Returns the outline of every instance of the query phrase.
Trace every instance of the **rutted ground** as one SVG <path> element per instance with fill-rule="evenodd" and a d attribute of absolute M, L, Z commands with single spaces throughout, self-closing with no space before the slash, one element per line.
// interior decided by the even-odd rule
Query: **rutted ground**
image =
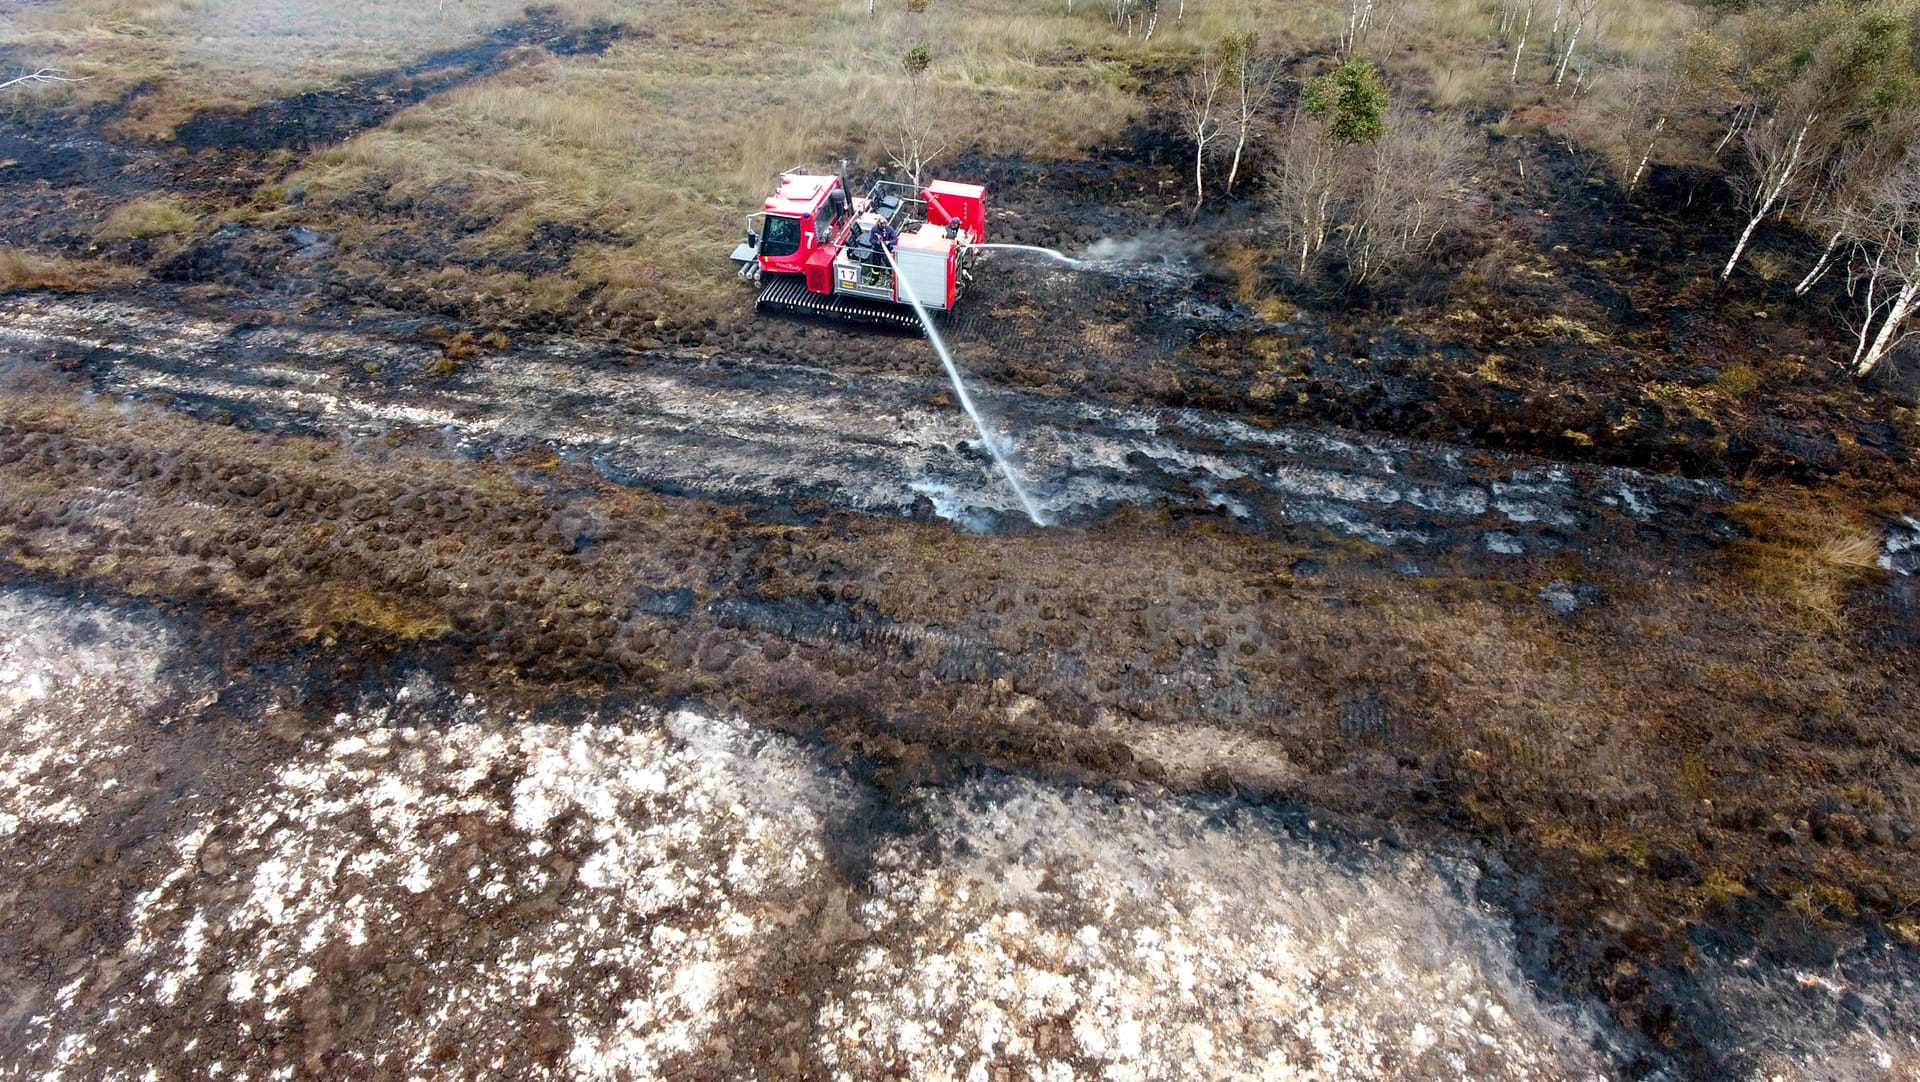
<path fill-rule="evenodd" d="M 1075 1077 L 1580 1078 L 1604 1073 L 1605 1022 L 1541 1002 L 1516 970 L 1509 933 L 1473 905 L 1473 864 L 1362 850 L 1302 819 L 1266 815 L 1229 800 L 1104 794 L 990 774 L 924 790 L 903 805 L 822 758 L 819 747 L 726 718 L 629 706 L 585 710 L 556 725 L 418 673 L 363 687 L 352 707 L 318 719 L 285 687 L 230 721 L 272 747 L 251 774 L 187 781 L 88 873 L 120 900 L 96 943 L 36 937 L 31 971 L 6 974 L 12 1021 L 6 1078 L 85 1079 L 174 1072 L 221 1077 L 621 1077 L 1054 1079 Z M 179 695 L 223 677 L 188 656 L 155 615 L 7 592 L 0 643 L 8 878 L 16 891 L 78 863 L 69 850 L 103 834 L 115 781 L 136 780 L 204 734 Z M 1911 1032 L 1772 1030 L 1751 1048 L 1754 1076 L 1862 1077 L 1912 1066 Z M 1903 1012 L 1914 992 L 1887 975 L 1867 986 L 1809 972 L 1798 979 Z M 1730 998 L 1767 993 L 1772 984 L 1727 967 L 1717 992 Z M 90 782 L 50 815 L 39 788 L 82 775 Z M 35 919 L 12 907 L 0 933 L 16 944 Z M 68 750 L 56 765 L 42 753 L 49 739 Z"/>
<path fill-rule="evenodd" d="M 226 312 L 187 316 L 130 299 L 23 297 L 0 312 L 0 348 L 17 357 L 79 366 L 99 390 L 269 430 L 374 435 L 401 427 L 437 431 L 462 454 L 506 454 L 546 447 L 623 483 L 723 500 L 788 505 L 806 501 L 872 513 L 909 513 L 919 507 L 977 528 L 1020 515 L 1018 506 L 936 374 L 850 375 L 717 352 L 636 354 L 566 339 L 486 353 L 448 372 L 443 345 L 421 339 L 417 323 L 380 331 L 308 320 L 247 323 Z M 1090 522 L 1117 507 L 1161 502 L 1263 524 L 1301 523 L 1377 543 L 1477 548 L 1490 553 L 1555 552 L 1594 528 L 1685 520 L 1726 500 L 1722 486 L 1617 469 L 1576 467 L 1360 435 L 1257 426 L 1200 410 L 1128 411 L 983 387 L 977 397 L 1007 440 L 1050 522 Z"/>

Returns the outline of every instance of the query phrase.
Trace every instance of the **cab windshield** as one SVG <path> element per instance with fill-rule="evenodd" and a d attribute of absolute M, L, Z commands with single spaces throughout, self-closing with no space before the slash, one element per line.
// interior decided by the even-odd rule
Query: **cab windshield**
<path fill-rule="evenodd" d="M 769 214 L 764 220 L 760 255 L 767 257 L 787 257 L 798 251 L 801 243 L 800 219 Z"/>

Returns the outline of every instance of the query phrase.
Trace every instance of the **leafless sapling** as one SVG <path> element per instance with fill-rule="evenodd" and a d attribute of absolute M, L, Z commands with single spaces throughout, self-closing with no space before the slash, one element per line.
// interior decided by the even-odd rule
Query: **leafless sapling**
<path fill-rule="evenodd" d="M 1366 283 L 1424 259 L 1442 235 L 1459 226 L 1471 204 L 1469 186 L 1471 161 L 1470 140 L 1464 125 L 1456 121 L 1425 117 L 1402 110 L 1393 117 L 1384 136 L 1369 146 L 1370 155 L 1344 231 L 1342 246 L 1352 283 Z"/>
<path fill-rule="evenodd" d="M 1794 102 L 1785 113 L 1777 113 L 1747 127 L 1741 138 L 1752 170 L 1736 182 L 1736 192 L 1746 223 L 1720 276 L 1723 280 L 1729 278 L 1760 223 L 1789 197 L 1808 171 L 1809 160 L 1817 153 L 1819 140 L 1812 137 L 1820 114 Z"/>
<path fill-rule="evenodd" d="M 1563 83 L 1582 33 L 1588 30 L 1597 20 L 1600 10 L 1599 0 L 1574 0 L 1571 13 L 1573 19 L 1567 41 L 1561 55 L 1553 85 L 1558 86 Z"/>
<path fill-rule="evenodd" d="M 1276 157 L 1268 172 L 1268 188 L 1297 279 L 1307 280 L 1335 225 L 1338 209 L 1335 202 L 1345 193 L 1340 174 L 1353 152 L 1326 135 L 1325 122 L 1300 105 L 1295 108 L 1280 139 Z"/>
<path fill-rule="evenodd" d="M 1184 133 L 1194 144 L 1195 162 L 1194 175 L 1196 191 L 1195 212 L 1205 202 L 1204 169 L 1208 148 L 1224 129 L 1224 99 L 1226 95 L 1226 59 L 1216 50 L 1205 55 L 1177 82 L 1175 93 L 1175 109 Z"/>
<path fill-rule="evenodd" d="M 1278 82 L 1278 68 L 1261 48 L 1258 33 L 1250 32 L 1229 36 L 1222 44 L 1226 67 L 1228 125 L 1236 139 L 1225 190 L 1231 194 L 1250 135 L 1260 127 L 1274 98 Z"/>
<path fill-rule="evenodd" d="M 942 124 L 941 111 L 930 102 L 926 84 L 933 57 L 930 49 L 924 45 L 915 45 L 902 59 L 902 68 L 906 75 L 906 83 L 898 101 L 897 124 L 893 138 L 886 143 L 886 150 L 893 165 L 908 174 L 912 183 L 917 186 L 930 165 L 947 148 L 941 140 Z"/>
<path fill-rule="evenodd" d="M 1907 142 L 1890 140 L 1861 140 L 1841 148 L 1820 179 L 1800 216 L 1805 224 L 1827 238 L 1816 261 L 1795 288 L 1796 295 L 1805 295 L 1828 273 L 1862 232 L 1863 218 L 1872 210 L 1880 184 L 1901 164 Z"/>
<path fill-rule="evenodd" d="M 1345 20 L 1339 31 L 1339 51 L 1342 56 L 1350 58 L 1358 54 L 1363 43 L 1376 34 L 1389 34 L 1401 11 L 1405 0 L 1345 0 Z"/>

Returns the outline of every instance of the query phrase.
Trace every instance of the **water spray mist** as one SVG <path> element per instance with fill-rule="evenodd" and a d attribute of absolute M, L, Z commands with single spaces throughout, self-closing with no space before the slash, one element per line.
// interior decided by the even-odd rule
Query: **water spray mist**
<path fill-rule="evenodd" d="M 1043 526 L 1048 524 L 1039 508 L 1025 489 L 1002 450 L 998 438 L 989 429 L 973 402 L 950 352 L 899 266 L 892 251 L 885 245 L 878 245 L 893 269 L 895 281 L 900 292 L 910 304 L 945 367 L 960 402 L 974 424 L 990 454 L 1020 502 L 1026 515 L 1034 525 Z"/>

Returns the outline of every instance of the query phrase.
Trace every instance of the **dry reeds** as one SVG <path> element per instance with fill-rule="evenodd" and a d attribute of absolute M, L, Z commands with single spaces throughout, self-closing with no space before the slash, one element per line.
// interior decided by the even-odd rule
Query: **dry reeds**
<path fill-rule="evenodd" d="M 1734 546 L 1738 582 L 1764 603 L 1782 608 L 1786 617 L 1812 629 L 1830 632 L 1843 628 L 1846 597 L 1863 584 L 1885 574 L 1877 562 L 1883 551 L 1879 532 L 1855 520 L 1847 513 L 1822 504 L 1805 492 L 1775 493 L 1764 500 L 1741 505 L 1734 510 L 1753 535 Z"/>

